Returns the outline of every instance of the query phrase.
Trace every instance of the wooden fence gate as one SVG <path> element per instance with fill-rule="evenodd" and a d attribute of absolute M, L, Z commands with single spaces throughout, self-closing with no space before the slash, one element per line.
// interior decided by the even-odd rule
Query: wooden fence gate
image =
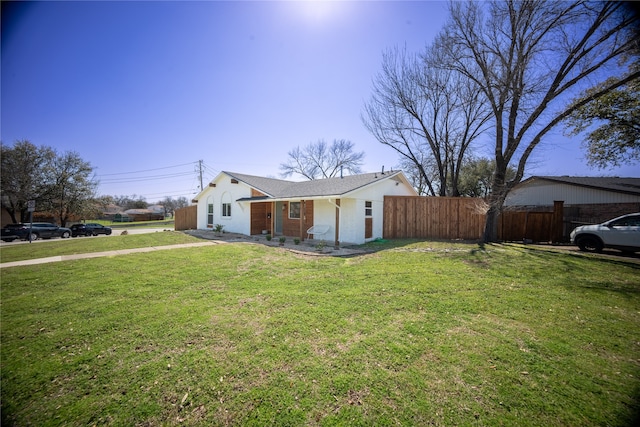
<path fill-rule="evenodd" d="M 192 205 L 187 207 L 178 209 L 175 210 L 174 219 L 174 229 L 177 231 L 195 229 L 197 228 L 197 205 Z"/>
<path fill-rule="evenodd" d="M 498 239 L 505 241 L 555 242 L 561 242 L 563 239 L 563 214 L 564 210 L 562 201 L 555 201 L 554 206 L 552 211 L 512 211 L 506 210 L 500 215 L 498 229 Z"/>

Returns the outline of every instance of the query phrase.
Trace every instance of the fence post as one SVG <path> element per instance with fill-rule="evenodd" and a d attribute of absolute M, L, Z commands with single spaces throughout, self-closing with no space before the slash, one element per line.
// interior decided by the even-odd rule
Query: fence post
<path fill-rule="evenodd" d="M 561 242 L 564 236 L 563 230 L 564 220 L 563 205 L 564 201 L 554 201 L 553 221 L 552 230 L 552 234 L 551 238 L 552 242 Z"/>

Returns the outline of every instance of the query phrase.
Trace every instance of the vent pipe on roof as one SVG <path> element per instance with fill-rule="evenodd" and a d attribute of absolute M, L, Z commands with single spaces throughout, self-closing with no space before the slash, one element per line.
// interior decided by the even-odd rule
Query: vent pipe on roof
<path fill-rule="evenodd" d="M 340 171 L 340 177 L 342 180 L 343 176 L 343 166 L 341 166 Z"/>
<path fill-rule="evenodd" d="M 381 174 L 384 175 L 385 174 L 384 171 L 384 165 L 382 166 L 382 170 Z"/>

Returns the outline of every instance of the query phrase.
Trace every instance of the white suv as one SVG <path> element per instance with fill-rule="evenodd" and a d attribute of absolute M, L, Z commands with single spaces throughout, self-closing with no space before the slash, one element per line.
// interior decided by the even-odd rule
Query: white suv
<path fill-rule="evenodd" d="M 633 213 L 613 219 L 598 225 L 590 225 L 580 226 L 571 232 L 570 236 L 571 242 L 577 245 L 582 251 L 595 252 L 601 252 L 603 248 L 612 248 L 627 252 L 636 252 L 640 251 L 640 213 Z"/>

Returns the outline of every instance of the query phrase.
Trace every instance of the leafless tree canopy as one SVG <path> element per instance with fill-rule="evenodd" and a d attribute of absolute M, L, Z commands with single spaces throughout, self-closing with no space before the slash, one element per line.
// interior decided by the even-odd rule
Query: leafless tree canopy
<path fill-rule="evenodd" d="M 473 141 L 478 137 L 489 116 L 488 111 L 482 104 L 478 88 L 458 73 L 440 67 L 441 62 L 446 60 L 435 43 L 418 56 L 397 48 L 388 50 L 383 56 L 382 70 L 374 81 L 372 98 L 365 106 L 363 122 L 378 141 L 393 148 L 401 157 L 403 164 L 410 164 L 420 175 L 420 181 L 431 195 L 459 195 L 458 183 L 461 165 Z M 435 169 L 435 176 L 429 171 Z"/>
<path fill-rule="evenodd" d="M 354 144 L 349 141 L 341 139 L 342 140 L 335 140 L 329 145 L 324 140 L 320 140 L 314 143 L 309 144 L 303 148 L 297 147 L 288 153 L 288 162 L 280 164 L 281 176 L 288 177 L 294 174 L 300 175 L 310 180 L 333 177 L 343 173 L 356 174 L 361 172 L 361 166 L 365 155 L 364 152 L 354 152 Z"/>
<path fill-rule="evenodd" d="M 494 240 L 497 236 L 497 217 L 508 191 L 523 178 L 527 162 L 532 152 L 549 132 L 575 109 L 600 97 L 620 86 L 640 77 L 638 71 L 624 72 L 629 69 L 620 62 L 638 60 L 631 55 L 636 42 L 634 31 L 638 23 L 638 17 L 621 2 L 601 2 L 579 1 L 566 2 L 501 0 L 489 3 L 477 2 L 454 2 L 450 4 L 451 19 L 441 35 L 441 46 L 451 60 L 447 63 L 450 69 L 473 82 L 481 91 L 485 102 L 490 107 L 495 135 L 494 157 L 496 163 L 484 240 Z M 599 89 L 579 103 L 570 102 L 585 88 L 599 85 Z M 506 178 L 508 164 L 516 165 L 516 175 L 511 181 Z"/>

